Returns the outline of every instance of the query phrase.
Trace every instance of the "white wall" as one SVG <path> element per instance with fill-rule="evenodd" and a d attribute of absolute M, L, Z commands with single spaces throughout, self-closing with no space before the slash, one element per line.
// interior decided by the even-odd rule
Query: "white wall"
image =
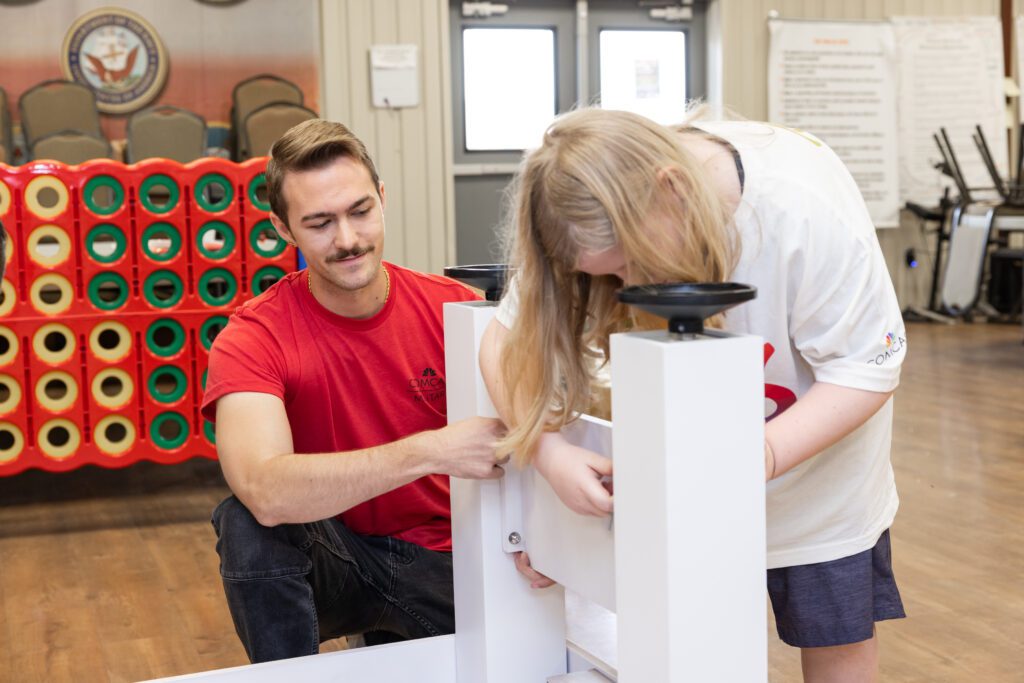
<path fill-rule="evenodd" d="M 321 89 L 324 117 L 344 123 L 366 144 L 384 183 L 386 194 L 386 219 L 385 258 L 395 263 L 428 272 L 441 272 L 444 266 L 454 264 L 454 204 L 452 183 L 448 3 L 443 0 L 321 0 L 323 60 Z M 421 103 L 418 107 L 396 110 L 372 108 L 369 79 L 369 49 L 372 44 L 415 44 L 419 46 Z"/>
<path fill-rule="evenodd" d="M 762 120 L 767 116 L 767 78 L 768 44 L 767 17 L 770 10 L 777 10 L 781 18 L 838 19 L 882 19 L 894 16 L 1000 15 L 1000 0 L 715 0 L 720 18 L 722 59 L 722 103 L 747 119 Z M 902 306 L 927 303 L 930 282 L 930 259 L 923 258 L 934 241 L 934 235 L 924 236 L 915 217 L 903 211 L 900 229 L 878 230 L 879 238 Z M 904 252 L 909 245 L 917 249 L 921 265 L 912 272 L 904 264 Z M 1024 0 L 1014 0 L 1018 5 Z"/>

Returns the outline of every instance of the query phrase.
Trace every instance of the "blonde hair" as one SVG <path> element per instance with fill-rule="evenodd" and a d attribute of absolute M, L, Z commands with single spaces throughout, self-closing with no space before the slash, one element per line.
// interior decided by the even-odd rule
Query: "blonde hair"
<path fill-rule="evenodd" d="M 505 339 L 501 360 L 502 384 L 511 405 L 521 407 L 499 449 L 501 453 L 516 453 L 519 462 L 528 462 L 540 433 L 559 429 L 586 411 L 596 368 L 609 359 L 609 334 L 635 326 L 635 320 L 614 294 L 622 284 L 616 276 L 592 276 L 575 270 L 580 253 L 620 247 L 624 253 L 629 284 L 724 281 L 735 267 L 737 248 L 724 205 L 697 160 L 683 147 L 680 133 L 631 113 L 586 108 L 560 117 L 546 130 L 542 145 L 523 160 L 510 190 L 512 199 L 507 261 L 517 271 L 518 307 L 516 322 Z M 647 222 L 655 212 L 671 230 L 651 231 Z"/>
<path fill-rule="evenodd" d="M 363 143 L 344 124 L 318 119 L 311 119 L 292 127 L 273 144 L 265 175 L 268 197 L 271 210 L 284 224 L 288 225 L 287 202 L 283 192 L 283 182 L 287 173 L 323 168 L 340 157 L 349 157 L 365 166 L 379 195 L 380 191 L 380 179 L 372 159 Z"/>

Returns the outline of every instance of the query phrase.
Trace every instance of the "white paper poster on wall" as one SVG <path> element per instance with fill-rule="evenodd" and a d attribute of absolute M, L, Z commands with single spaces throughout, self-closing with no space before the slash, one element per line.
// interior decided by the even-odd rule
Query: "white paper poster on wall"
<path fill-rule="evenodd" d="M 897 227 L 899 223 L 899 204 L 897 148 L 897 118 L 895 96 L 896 59 L 892 26 L 884 22 L 836 22 L 769 20 L 770 42 L 768 67 L 769 121 L 805 130 L 819 137 L 833 149 L 847 166 L 860 188 L 876 227 Z"/>
<path fill-rule="evenodd" d="M 372 102 L 375 107 L 392 109 L 418 106 L 420 97 L 419 89 L 418 46 L 414 44 L 399 44 L 397 45 L 372 45 L 370 49 Z"/>
<path fill-rule="evenodd" d="M 900 51 L 899 92 L 900 181 L 902 199 L 935 206 L 945 186 L 953 184 L 950 179 L 941 175 L 933 166 L 942 159 L 932 136 L 944 126 L 969 187 L 992 187 L 992 182 L 971 137 L 976 125 L 981 126 L 997 167 L 1005 179 L 1007 168 L 1007 145 L 1003 75 L 1002 30 L 999 18 L 994 16 L 947 18 L 895 17 L 892 21 Z"/>

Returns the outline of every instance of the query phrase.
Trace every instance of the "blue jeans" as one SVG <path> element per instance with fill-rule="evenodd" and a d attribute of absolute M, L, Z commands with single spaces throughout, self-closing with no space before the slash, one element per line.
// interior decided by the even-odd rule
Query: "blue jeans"
<path fill-rule="evenodd" d="M 320 642 L 345 635 L 364 634 L 367 645 L 454 633 L 452 565 L 451 554 L 433 551 L 395 538 L 356 535 L 336 518 L 307 524 L 284 524 L 273 527 L 262 526 L 236 497 L 231 496 L 216 507 L 211 520 L 218 536 L 217 549 L 221 559 L 220 569 L 228 605 L 238 634 L 252 663 L 316 654 Z"/>

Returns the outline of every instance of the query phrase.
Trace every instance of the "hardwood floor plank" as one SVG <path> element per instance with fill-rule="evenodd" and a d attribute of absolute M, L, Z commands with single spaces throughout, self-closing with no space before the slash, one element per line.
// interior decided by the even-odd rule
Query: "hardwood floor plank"
<path fill-rule="evenodd" d="M 224 600 L 209 514 L 227 492 L 217 463 L 199 459 L 171 467 L 142 463 L 116 472 L 93 467 L 62 474 L 31 472 L 0 480 L 0 680 L 33 683 L 127 681 L 246 664 Z M 995 683 L 1020 681 L 1024 665 L 1024 354 L 1019 327 L 988 325 L 910 326 L 908 355 L 895 401 L 893 460 L 902 504 L 892 531 L 895 574 L 910 618 L 879 624 L 883 681 L 899 683 Z M 800 682 L 799 652 L 780 643 L 769 625 L 769 670 L 772 683 Z M 344 638 L 322 645 L 323 652 L 345 648 Z"/>
<path fill-rule="evenodd" d="M 1020 681 L 1024 663 L 1024 384 L 1024 348 L 1019 327 L 988 325 L 937 326 L 913 325 L 908 329 L 908 355 L 895 401 L 893 460 L 902 505 L 892 530 L 894 570 L 909 618 L 880 624 L 881 680 L 903 683 Z M 769 650 L 773 683 L 800 682 L 799 657 L 777 640 L 771 627 Z"/>

